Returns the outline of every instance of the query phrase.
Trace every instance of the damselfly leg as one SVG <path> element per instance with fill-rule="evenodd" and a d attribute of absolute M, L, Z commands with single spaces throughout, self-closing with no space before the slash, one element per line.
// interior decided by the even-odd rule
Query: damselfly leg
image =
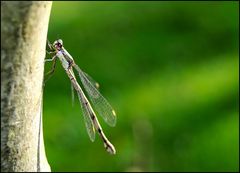
<path fill-rule="evenodd" d="M 53 61 L 52 65 L 51 70 L 46 73 L 45 76 L 46 79 L 44 81 L 45 84 L 53 75 L 55 70 L 56 64 L 56 56 L 53 57 L 55 58 L 51 61 Z M 44 62 L 49 62 L 47 61 L 46 61 Z"/>
<path fill-rule="evenodd" d="M 44 62 L 49 62 L 53 61 L 52 65 L 51 70 L 46 73 L 45 76 L 46 79 L 44 81 L 45 84 L 52 76 L 55 70 L 56 64 L 56 59 L 57 55 L 56 54 L 56 49 L 55 51 L 53 46 L 49 41 L 48 39 L 48 46 L 50 50 L 51 51 L 48 51 L 46 50 L 47 53 L 51 55 L 51 54 L 55 54 L 54 55 L 51 59 L 45 59 Z"/>

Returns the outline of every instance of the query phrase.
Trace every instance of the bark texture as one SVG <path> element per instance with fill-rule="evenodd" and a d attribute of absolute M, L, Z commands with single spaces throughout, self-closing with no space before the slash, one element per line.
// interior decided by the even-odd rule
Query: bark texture
<path fill-rule="evenodd" d="M 42 136 L 42 130 L 41 126 L 39 127 L 41 120 L 42 86 L 44 65 L 45 49 L 47 36 L 47 32 L 50 13 L 52 2 L 46 2 L 17 1 L 13 2 L 9 1 L 7 2 L 1 1 L 1 172 L 26 172 L 51 171 L 45 156 L 45 152 L 43 143 L 43 139 L 39 140 L 39 136 Z"/>

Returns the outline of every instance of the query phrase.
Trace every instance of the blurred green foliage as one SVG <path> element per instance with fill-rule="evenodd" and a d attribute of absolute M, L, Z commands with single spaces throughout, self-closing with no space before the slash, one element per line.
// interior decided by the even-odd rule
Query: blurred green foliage
<path fill-rule="evenodd" d="M 116 148 L 117 154 L 113 157 L 106 152 L 99 137 L 92 143 L 87 135 L 80 106 L 77 99 L 72 108 L 70 82 L 59 61 L 54 75 L 46 84 L 44 94 L 44 127 L 46 151 L 52 171 L 239 171 L 239 74 L 239 43 L 239 14 L 238 2 L 83 2 L 53 2 L 53 6 L 49 26 L 48 39 L 52 42 L 58 38 L 63 39 L 65 48 L 69 51 L 81 68 L 100 83 L 100 90 L 116 110 L 118 119 L 116 127 L 110 128 L 100 117 L 99 119 L 107 136 Z M 50 69 L 51 63 L 45 65 L 45 72 Z"/>

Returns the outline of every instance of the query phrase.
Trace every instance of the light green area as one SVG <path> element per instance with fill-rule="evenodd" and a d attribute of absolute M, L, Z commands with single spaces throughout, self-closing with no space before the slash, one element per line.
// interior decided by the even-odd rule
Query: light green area
<path fill-rule="evenodd" d="M 94 143 L 90 141 L 84 124 L 80 105 L 76 96 L 74 106 L 72 108 L 70 82 L 59 61 L 54 76 L 47 82 L 44 93 L 44 132 L 47 157 L 53 171 L 239 171 L 239 73 L 239 52 L 238 45 L 239 31 L 238 14 L 239 10 L 237 2 L 53 2 L 53 6 L 49 26 L 48 39 L 52 42 L 58 38 L 63 39 L 64 46 L 71 54 L 79 66 L 99 83 L 101 92 L 117 111 L 117 124 L 115 128 L 110 127 L 99 117 L 100 122 L 106 135 L 115 146 L 117 151 L 115 156 L 109 155 L 105 150 L 98 135 Z M 51 68 L 51 63 L 45 66 L 46 72 Z"/>

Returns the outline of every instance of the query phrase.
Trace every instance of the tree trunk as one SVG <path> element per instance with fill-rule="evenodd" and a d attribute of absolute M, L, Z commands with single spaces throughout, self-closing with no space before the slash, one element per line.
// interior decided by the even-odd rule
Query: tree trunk
<path fill-rule="evenodd" d="M 42 95 L 42 88 L 44 65 L 45 49 L 46 45 L 48 24 L 52 2 L 37 2 L 23 1 L 7 2 L 1 1 L 1 172 L 34 172 L 45 171 L 50 172 L 50 168 L 46 159 L 43 141 L 41 119 Z"/>

